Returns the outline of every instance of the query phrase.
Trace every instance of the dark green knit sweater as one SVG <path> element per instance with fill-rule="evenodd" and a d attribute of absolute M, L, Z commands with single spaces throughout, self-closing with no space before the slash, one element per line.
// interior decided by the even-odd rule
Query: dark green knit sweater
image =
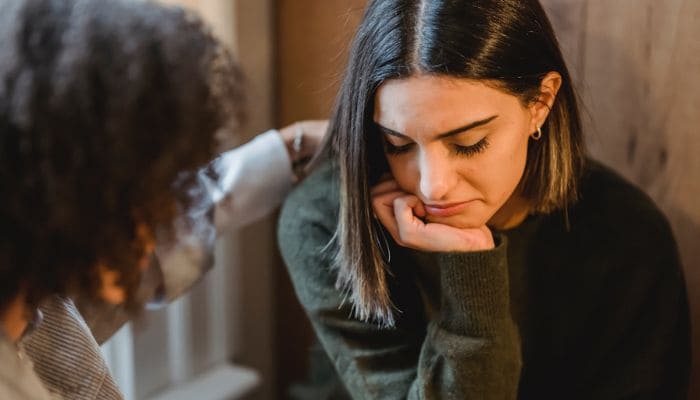
<path fill-rule="evenodd" d="M 334 285 L 336 276 L 331 266 L 332 253 L 322 251 L 336 229 L 338 209 L 337 172 L 330 164 L 322 167 L 301 184 L 286 201 L 279 224 L 279 240 L 297 295 L 347 391 L 356 399 L 665 399 L 684 399 L 688 383 L 690 353 L 687 299 L 676 247 L 668 222 L 647 196 L 606 168 L 590 161 L 582 183 L 582 200 L 568 210 L 568 228 L 563 212 L 528 217 L 517 229 L 495 233 L 495 250 L 470 253 L 422 253 L 392 245 L 392 299 L 400 311 L 395 328 L 384 329 L 350 318 L 350 308 Z"/>

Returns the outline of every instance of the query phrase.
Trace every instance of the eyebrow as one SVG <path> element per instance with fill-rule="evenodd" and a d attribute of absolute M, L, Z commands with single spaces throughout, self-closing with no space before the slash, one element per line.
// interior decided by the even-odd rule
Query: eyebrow
<path fill-rule="evenodd" d="M 454 136 L 460 134 L 464 132 L 484 125 L 492 121 L 498 117 L 498 115 L 494 115 L 492 116 L 481 120 L 475 121 L 466 125 L 437 135 L 437 140 L 442 139 Z M 381 131 L 385 134 L 401 138 L 408 138 L 408 136 L 399 132 L 393 130 L 385 127 L 375 122 Z"/>

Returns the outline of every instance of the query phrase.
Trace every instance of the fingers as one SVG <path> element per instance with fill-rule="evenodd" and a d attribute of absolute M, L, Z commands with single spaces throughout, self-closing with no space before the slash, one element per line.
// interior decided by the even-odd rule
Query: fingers
<path fill-rule="evenodd" d="M 394 217 L 394 199 L 406 194 L 399 191 L 387 191 L 372 197 L 372 205 L 375 215 L 379 220 L 387 229 L 394 239 L 396 239 L 398 234 L 395 215 Z"/>
<path fill-rule="evenodd" d="M 425 251 L 451 251 L 460 252 L 486 250 L 494 248 L 493 235 L 487 226 L 468 228 L 457 228 L 443 223 L 427 223 L 423 221 L 427 214 L 423 203 L 417 196 L 406 193 L 401 189 L 396 181 L 390 177 L 381 181 L 371 189 L 372 205 L 375 215 L 399 245 Z"/>
<path fill-rule="evenodd" d="M 328 120 L 306 120 L 298 122 L 302 126 L 304 134 L 314 143 L 319 143 L 326 133 L 328 126 Z"/>
<path fill-rule="evenodd" d="M 410 195 L 406 195 L 395 198 L 393 203 L 397 228 L 397 242 L 404 246 L 416 248 L 420 248 L 423 241 L 420 232 L 425 226 L 424 222 L 418 218 L 417 214 L 422 208 L 423 216 L 425 213 L 422 203 L 416 196 Z"/>
<path fill-rule="evenodd" d="M 328 128 L 328 120 L 309 120 L 293 123 L 278 130 L 279 134 L 286 146 L 292 161 L 296 164 L 303 164 L 315 154 Z"/>
<path fill-rule="evenodd" d="M 397 182 L 392 178 L 390 174 L 385 174 L 381 181 L 371 189 L 370 193 L 372 200 L 372 205 L 374 213 L 381 223 L 396 241 L 398 238 L 398 230 L 394 210 L 394 200 L 398 197 L 407 195 L 399 186 Z"/>
<path fill-rule="evenodd" d="M 489 228 L 485 225 L 477 230 L 481 233 L 478 237 L 479 240 L 476 243 L 475 247 L 479 250 L 484 250 L 491 249 L 495 247 L 495 243 L 493 238 L 493 234 Z"/>
<path fill-rule="evenodd" d="M 426 217 L 427 215 L 424 204 L 422 201 L 417 201 L 417 202 L 413 208 L 414 213 L 417 217 L 422 219 Z"/>

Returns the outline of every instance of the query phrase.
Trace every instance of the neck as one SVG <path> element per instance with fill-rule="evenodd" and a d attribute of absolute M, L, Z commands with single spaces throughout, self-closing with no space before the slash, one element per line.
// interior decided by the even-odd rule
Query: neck
<path fill-rule="evenodd" d="M 514 194 L 508 200 L 488 222 L 488 226 L 501 230 L 507 230 L 512 229 L 520 225 L 527 217 L 531 210 L 531 208 L 528 201 L 522 197 Z"/>
<path fill-rule="evenodd" d="M 24 295 L 17 295 L 7 306 L 2 314 L 0 314 L 0 327 L 11 341 L 16 342 L 20 339 L 28 324 L 27 315 L 29 315 Z"/>

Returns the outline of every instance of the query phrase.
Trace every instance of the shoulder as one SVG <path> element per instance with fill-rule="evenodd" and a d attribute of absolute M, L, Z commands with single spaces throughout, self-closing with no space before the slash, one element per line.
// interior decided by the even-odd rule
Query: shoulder
<path fill-rule="evenodd" d="M 642 234 L 653 234 L 670 235 L 670 226 L 664 214 L 649 196 L 638 187 L 608 167 L 594 160 L 588 160 L 584 174 L 581 180 L 581 199 L 572 209 L 572 213 L 579 223 L 583 222 L 583 218 L 598 225 L 597 227 L 626 235 L 634 236 Z"/>
<path fill-rule="evenodd" d="M 67 399 L 83 396 L 87 398 L 98 398 L 107 391 L 117 390 L 101 352 L 85 321 L 72 300 L 58 296 L 54 296 L 40 306 L 44 318 L 33 333 L 23 340 L 22 345 L 28 356 L 34 362 L 36 374 L 52 392 L 59 393 Z"/>
<path fill-rule="evenodd" d="M 306 307 L 307 311 L 322 309 L 337 296 L 335 286 L 336 274 L 333 269 L 334 249 L 331 245 L 337 225 L 339 204 L 338 199 L 338 175 L 336 167 L 328 162 L 318 167 L 315 171 L 296 187 L 286 200 L 283 206 L 278 225 L 278 241 L 280 252 L 300 302 Z M 337 304 L 333 303 L 330 308 L 337 309 Z"/>
<path fill-rule="evenodd" d="M 16 346 L 8 341 L 4 336 L 0 335 L 0 398 L 4 400 L 24 400 L 28 399 L 39 400 L 50 400 L 51 397 L 37 376 L 33 369 L 32 363 L 25 357 L 20 357 Z"/>
<path fill-rule="evenodd" d="M 318 167 L 290 193 L 283 205 L 278 224 L 278 240 L 282 254 L 286 257 L 298 253 L 309 246 L 322 247 L 328 244 L 337 226 L 339 205 L 338 194 L 338 170 L 335 164 L 326 161 Z"/>
<path fill-rule="evenodd" d="M 289 194 L 283 205 L 280 220 L 280 228 L 289 227 L 313 221 L 318 222 L 324 221 L 324 226 L 335 227 L 339 208 L 338 191 L 338 185 L 339 177 L 337 168 L 334 163 L 327 162 L 322 164 L 317 168 Z"/>
<path fill-rule="evenodd" d="M 650 197 L 639 188 L 611 169 L 598 162 L 589 160 L 581 181 L 581 197 L 578 203 L 569 209 L 569 219 L 572 236 L 576 243 L 572 246 L 589 257 L 597 257 L 602 265 L 613 263 L 619 266 L 626 265 L 632 266 L 637 271 L 645 266 L 664 265 L 666 270 L 680 270 L 680 264 L 677 247 L 670 224 L 663 213 Z"/>
<path fill-rule="evenodd" d="M 325 200 L 327 202 L 331 200 L 337 203 L 339 186 L 339 168 L 337 164 L 331 161 L 323 161 L 300 183 L 294 189 L 286 202 L 288 203 Z"/>
<path fill-rule="evenodd" d="M 595 206 L 599 211 L 607 215 L 622 218 L 633 216 L 641 216 L 665 220 L 665 218 L 655 203 L 644 191 L 612 169 L 597 161 L 588 159 L 581 181 L 581 204 L 588 207 Z"/>

